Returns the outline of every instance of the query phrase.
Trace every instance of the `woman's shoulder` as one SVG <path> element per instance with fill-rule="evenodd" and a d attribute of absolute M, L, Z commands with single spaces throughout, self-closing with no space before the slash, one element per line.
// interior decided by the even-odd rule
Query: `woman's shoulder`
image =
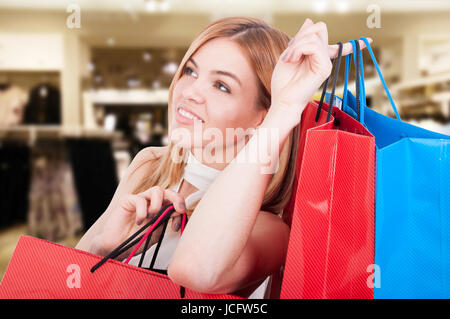
<path fill-rule="evenodd" d="M 147 147 L 139 151 L 135 156 L 131 162 L 129 166 L 125 175 L 126 181 L 136 175 L 141 175 L 135 173 L 146 171 L 154 165 L 156 159 L 160 158 L 168 149 L 168 146 L 160 147 L 151 147 Z"/>
<path fill-rule="evenodd" d="M 132 162 L 139 163 L 146 162 L 161 157 L 168 150 L 168 146 L 157 147 L 151 146 L 152 147 L 147 147 L 139 151 L 136 155 Z"/>

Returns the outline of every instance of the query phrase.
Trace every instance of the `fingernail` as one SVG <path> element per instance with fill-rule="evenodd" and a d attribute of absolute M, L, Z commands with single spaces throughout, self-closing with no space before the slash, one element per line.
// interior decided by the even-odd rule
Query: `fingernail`
<path fill-rule="evenodd" d="M 293 38 L 289 41 L 288 46 L 289 46 L 294 42 L 294 38 Z"/>
<path fill-rule="evenodd" d="M 186 210 L 185 204 L 184 203 L 180 203 L 180 205 L 179 205 L 181 210 L 184 211 Z"/>
<path fill-rule="evenodd" d="M 180 225 L 181 226 L 179 221 L 177 220 L 176 220 L 173 225 L 174 230 L 177 231 L 180 229 Z"/>
<path fill-rule="evenodd" d="M 285 52 L 282 57 L 282 60 L 285 61 L 286 61 L 288 52 Z"/>
<path fill-rule="evenodd" d="M 142 223 L 142 221 L 138 221 L 137 224 L 137 225 L 141 225 Z"/>

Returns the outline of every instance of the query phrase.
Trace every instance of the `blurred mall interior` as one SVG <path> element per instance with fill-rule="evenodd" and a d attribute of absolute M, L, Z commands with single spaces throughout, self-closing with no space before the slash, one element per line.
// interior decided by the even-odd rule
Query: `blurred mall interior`
<path fill-rule="evenodd" d="M 373 1 L 351 0 L 330 1 L 282 0 L 140 0 L 126 1 L 50 0 L 44 1 L 0 0 L 0 274 L 1 278 L 20 235 L 27 234 L 74 247 L 84 232 L 105 210 L 123 173 L 136 153 L 145 146 L 161 146 L 167 143 L 168 121 L 167 111 L 168 89 L 174 74 L 188 47 L 197 34 L 212 21 L 225 16 L 248 16 L 257 17 L 293 36 L 308 17 L 315 22 L 323 21 L 327 24 L 330 44 L 366 36 L 374 40 L 372 47 L 403 120 L 437 132 L 450 134 L 450 0 L 422 0 Z M 393 115 L 389 102 L 368 54 L 364 51 L 367 104 L 384 114 Z M 342 75 L 337 90 L 338 96 L 342 90 Z"/>

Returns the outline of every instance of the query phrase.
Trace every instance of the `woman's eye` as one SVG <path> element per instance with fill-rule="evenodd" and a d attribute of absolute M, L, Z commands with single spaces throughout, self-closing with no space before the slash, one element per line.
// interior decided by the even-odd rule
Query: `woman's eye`
<path fill-rule="evenodd" d="M 194 71 L 189 67 L 184 67 L 184 70 L 183 68 L 182 74 L 189 74 Z"/>
<path fill-rule="evenodd" d="M 216 86 L 219 90 L 224 91 L 219 88 L 221 87 L 225 88 L 225 91 L 223 92 L 230 93 L 230 90 L 224 85 L 220 82 L 216 82 L 217 84 Z"/>
<path fill-rule="evenodd" d="M 227 87 L 222 83 L 218 81 L 215 86 L 216 87 L 221 91 L 227 93 L 231 93 L 230 89 Z M 184 67 L 182 73 L 183 74 L 189 74 L 189 75 L 193 72 L 195 72 L 189 67 Z M 224 88 L 224 90 L 222 89 L 220 88 Z"/>

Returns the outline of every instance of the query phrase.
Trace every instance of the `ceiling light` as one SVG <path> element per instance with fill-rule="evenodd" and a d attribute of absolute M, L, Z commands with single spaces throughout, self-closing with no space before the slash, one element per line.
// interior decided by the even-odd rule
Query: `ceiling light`
<path fill-rule="evenodd" d="M 142 57 L 145 62 L 149 62 L 150 61 L 152 57 L 151 53 L 146 51 L 146 52 L 143 53 Z"/>
<path fill-rule="evenodd" d="M 163 67 L 163 72 L 170 75 L 174 75 L 176 72 L 178 68 L 178 64 L 174 62 L 167 62 Z"/>
<path fill-rule="evenodd" d="M 156 12 L 158 11 L 165 12 L 169 11 L 170 7 L 170 5 L 169 1 L 165 0 L 149 0 L 145 1 L 145 10 L 148 12 Z"/>
<path fill-rule="evenodd" d="M 349 2 L 344 0 L 341 0 L 336 2 L 336 8 L 337 12 L 341 13 L 345 13 L 349 11 L 349 6 L 350 8 Z"/>
<path fill-rule="evenodd" d="M 146 11 L 151 12 L 156 12 L 157 10 L 157 5 L 156 1 L 152 0 L 149 0 L 145 2 L 145 7 Z"/>
<path fill-rule="evenodd" d="M 107 42 L 108 46 L 114 46 L 115 44 L 115 39 L 112 37 L 111 37 L 107 39 Z"/>
<path fill-rule="evenodd" d="M 159 3 L 159 10 L 163 12 L 165 12 L 169 11 L 170 7 L 170 5 L 168 1 L 164 1 Z"/>
<path fill-rule="evenodd" d="M 322 0 L 318 0 L 313 2 L 313 10 L 318 13 L 324 13 L 327 9 L 327 2 Z"/>

